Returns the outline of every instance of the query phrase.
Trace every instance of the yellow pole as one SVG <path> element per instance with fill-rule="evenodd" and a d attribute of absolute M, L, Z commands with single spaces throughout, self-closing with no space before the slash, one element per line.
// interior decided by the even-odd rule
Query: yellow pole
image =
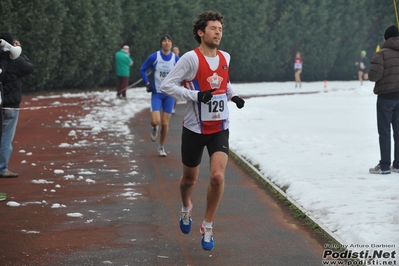
<path fill-rule="evenodd" d="M 397 24 L 399 28 L 399 22 L 397 8 L 396 4 L 396 0 L 393 0 L 394 4 L 396 18 Z"/>
<path fill-rule="evenodd" d="M 376 52 L 379 52 L 380 50 L 380 45 L 377 45 L 376 50 Z"/>

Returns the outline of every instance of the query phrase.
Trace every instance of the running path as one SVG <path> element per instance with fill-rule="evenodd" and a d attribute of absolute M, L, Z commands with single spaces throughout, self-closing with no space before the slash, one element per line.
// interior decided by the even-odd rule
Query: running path
<path fill-rule="evenodd" d="M 9 193 L 8 199 L 0 204 L 0 260 L 2 265 L 267 265 L 301 266 L 320 265 L 324 242 L 314 236 L 300 221 L 296 220 L 284 206 L 256 180 L 231 159 L 228 164 L 225 192 L 214 223 L 215 248 L 209 252 L 203 251 L 200 244 L 199 226 L 203 218 L 208 180 L 208 157 L 205 151 L 199 180 L 196 185 L 192 198 L 193 205 L 193 230 L 188 236 L 181 233 L 178 224 L 180 201 L 178 181 L 181 174 L 180 151 L 180 137 L 183 106 L 178 105 L 177 113 L 171 120 L 169 136 L 166 142 L 167 158 L 161 158 L 156 155 L 157 143 L 152 143 L 149 137 L 149 111 L 145 110 L 130 121 L 129 126 L 134 138 L 109 133 L 87 134 L 88 128 L 75 128 L 73 122 L 89 112 L 81 106 L 91 104 L 87 99 L 84 103 L 73 98 L 65 100 L 57 107 L 21 111 L 9 169 L 20 174 L 20 178 L 0 179 L 0 191 Z M 55 101 L 48 98 L 33 102 L 31 97 L 23 100 L 35 106 L 50 106 Z M 11 201 L 22 204 L 18 207 L 7 206 Z"/>

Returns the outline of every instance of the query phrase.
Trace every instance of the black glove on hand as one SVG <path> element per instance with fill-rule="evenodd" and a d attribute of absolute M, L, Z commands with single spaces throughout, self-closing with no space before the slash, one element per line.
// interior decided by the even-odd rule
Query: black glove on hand
<path fill-rule="evenodd" d="M 198 92 L 197 96 L 198 102 L 208 103 L 212 98 L 213 97 L 212 92 L 213 92 L 217 89 L 213 89 L 209 90 L 200 92 Z"/>
<path fill-rule="evenodd" d="M 146 85 L 146 90 L 148 93 L 152 92 L 151 84 L 147 84 L 149 85 Z"/>
<path fill-rule="evenodd" d="M 236 104 L 237 108 L 242 109 L 240 108 L 244 107 L 244 105 L 245 101 L 241 98 L 239 96 L 235 96 L 230 99 Z"/>

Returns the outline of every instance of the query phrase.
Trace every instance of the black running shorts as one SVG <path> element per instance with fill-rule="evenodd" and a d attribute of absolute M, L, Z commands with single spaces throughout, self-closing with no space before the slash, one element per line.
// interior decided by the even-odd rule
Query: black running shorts
<path fill-rule="evenodd" d="M 185 166 L 192 167 L 196 167 L 201 163 L 204 147 L 206 147 L 210 158 L 214 152 L 220 151 L 226 153 L 228 156 L 229 150 L 229 131 L 228 129 L 212 134 L 199 134 L 191 131 L 184 127 L 183 126 L 182 135 L 181 154 L 182 158 L 182 162 Z"/>

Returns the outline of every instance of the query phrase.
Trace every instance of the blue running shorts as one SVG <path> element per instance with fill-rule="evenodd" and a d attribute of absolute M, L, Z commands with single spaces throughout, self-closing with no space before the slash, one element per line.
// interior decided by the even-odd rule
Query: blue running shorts
<path fill-rule="evenodd" d="M 174 98 L 169 96 L 162 93 L 152 93 L 151 102 L 151 112 L 154 111 L 163 111 L 163 112 L 171 114 L 174 107 L 175 100 Z"/>

